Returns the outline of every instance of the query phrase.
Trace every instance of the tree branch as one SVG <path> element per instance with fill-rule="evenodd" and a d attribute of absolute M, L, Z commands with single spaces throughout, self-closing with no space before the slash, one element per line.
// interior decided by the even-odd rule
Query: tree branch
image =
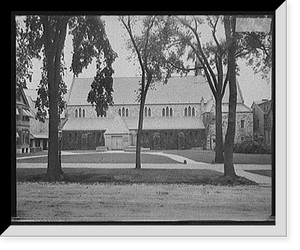
<path fill-rule="evenodd" d="M 153 26 L 155 18 L 155 16 L 151 16 L 153 17 L 150 17 L 150 21 L 146 31 L 146 41 L 144 49 L 144 61 L 146 68 L 147 74 L 151 73 L 147 71 L 149 71 L 149 70 L 147 66 L 148 52 L 149 52 L 147 47 L 148 47 L 149 38 L 149 34 L 151 29 Z"/>
<path fill-rule="evenodd" d="M 225 78 L 222 89 L 221 96 L 223 99 L 225 92 L 228 81 L 228 74 L 229 76 L 228 72 L 228 68 L 227 70 L 226 77 Z"/>
<path fill-rule="evenodd" d="M 181 67 L 177 65 L 170 61 L 165 60 L 167 61 L 166 62 L 170 64 L 175 68 L 179 70 L 186 71 L 188 72 L 194 70 L 199 70 L 204 68 L 202 67 L 197 67 L 191 68 Z"/>
<path fill-rule="evenodd" d="M 132 42 L 134 48 L 137 54 L 138 58 L 142 71 L 146 71 L 145 70 L 141 56 L 140 51 L 137 45 L 133 36 L 132 30 L 131 27 L 130 18 L 128 15 L 127 25 L 123 19 L 123 17 L 120 17 L 120 21 L 121 20 L 129 35 Z"/>
<path fill-rule="evenodd" d="M 217 16 L 216 22 L 213 24 L 211 19 L 210 18 L 208 19 L 212 27 L 212 35 L 215 42 L 218 48 L 220 54 L 222 54 L 222 47 L 221 47 L 219 42 L 216 36 L 216 28 L 219 18 L 219 16 Z"/>
<path fill-rule="evenodd" d="M 209 71 L 211 77 L 212 77 L 215 88 L 217 88 L 217 80 L 213 71 L 209 64 L 209 63 L 202 49 L 202 48 L 199 36 L 196 30 L 187 22 L 179 18 L 180 22 L 191 30 L 196 38 L 197 42 L 198 51 L 200 52 L 202 58 L 203 58 L 206 68 L 204 68 L 205 71 Z M 194 18 L 195 22 L 197 21 Z M 197 52 L 194 53 L 198 54 Z M 199 60 L 199 55 L 198 58 Z"/>

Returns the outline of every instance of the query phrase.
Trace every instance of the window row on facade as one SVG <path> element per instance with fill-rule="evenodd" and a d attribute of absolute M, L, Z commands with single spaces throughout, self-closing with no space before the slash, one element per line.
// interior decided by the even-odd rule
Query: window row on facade
<path fill-rule="evenodd" d="M 173 117 L 175 112 L 174 113 L 174 109 L 171 107 L 168 106 L 161 109 L 161 116 L 164 117 Z M 185 107 L 184 110 L 183 116 L 188 117 L 192 117 L 196 116 L 196 110 L 194 107 L 188 106 L 190 107 Z M 75 110 L 75 118 L 85 118 L 86 116 L 86 109 L 82 108 L 78 108 L 76 109 Z M 122 117 L 128 117 L 130 116 L 130 112 L 129 108 L 123 107 L 122 108 L 118 108 L 118 114 Z M 145 107 L 144 110 L 144 115 L 145 117 L 149 117 L 153 116 L 152 109 L 148 107 Z M 106 112 L 105 114 L 100 117 L 106 117 Z"/>
<path fill-rule="evenodd" d="M 123 117 L 129 117 L 129 109 L 128 108 L 124 108 L 123 106 L 122 110 L 120 107 L 118 110 L 118 114 Z"/>
<path fill-rule="evenodd" d="M 86 116 L 86 110 L 83 108 L 78 108 L 80 109 L 75 109 L 75 118 L 85 118 Z M 100 116 L 102 117 L 106 117 L 106 113 L 105 111 L 103 115 Z"/>
<path fill-rule="evenodd" d="M 184 116 L 190 116 L 188 117 L 192 116 L 196 116 L 196 112 L 194 107 L 188 106 L 190 107 L 186 107 L 184 110 Z"/>
<path fill-rule="evenodd" d="M 76 109 L 75 112 L 75 118 L 82 117 L 84 118 L 85 116 L 85 109 L 83 108 L 84 109 L 78 108 L 80 109 Z"/>

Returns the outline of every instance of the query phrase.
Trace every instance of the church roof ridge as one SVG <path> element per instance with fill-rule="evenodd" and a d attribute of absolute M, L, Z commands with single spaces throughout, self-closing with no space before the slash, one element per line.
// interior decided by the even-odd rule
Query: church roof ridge
<path fill-rule="evenodd" d="M 150 87 L 146 100 L 146 104 L 169 104 L 192 103 L 200 103 L 200 99 L 208 100 L 212 97 L 212 93 L 206 80 L 203 76 L 173 76 L 169 79 L 167 84 L 163 84 L 162 82 L 157 82 L 152 90 Z M 140 77 L 113 77 L 113 100 L 115 105 L 127 105 L 138 104 L 137 97 L 137 91 L 139 88 Z M 93 78 L 74 78 L 69 94 L 68 105 L 92 105 L 87 102 L 87 97 L 90 90 Z M 228 102 L 229 91 L 227 86 L 224 97 L 222 102 Z M 238 95 L 238 102 L 243 103 L 240 86 L 239 88 Z"/>

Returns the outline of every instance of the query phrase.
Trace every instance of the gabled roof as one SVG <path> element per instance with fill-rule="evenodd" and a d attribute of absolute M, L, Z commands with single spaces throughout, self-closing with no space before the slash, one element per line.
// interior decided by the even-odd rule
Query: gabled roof
<path fill-rule="evenodd" d="M 111 125 L 113 118 L 110 118 L 104 117 L 102 118 L 69 118 L 62 128 L 63 131 L 71 131 L 88 130 L 86 131 L 92 130 L 90 131 L 97 130 L 95 131 L 105 130 Z"/>
<path fill-rule="evenodd" d="M 197 117 L 145 117 L 143 121 L 143 129 L 146 130 L 160 130 L 179 129 L 205 129 L 202 119 L 201 119 Z M 126 118 L 125 121 L 129 129 L 137 129 L 138 127 L 138 118 L 134 118 L 130 117 L 132 118 Z"/>
<path fill-rule="evenodd" d="M 33 115 L 35 116 L 38 110 L 35 106 L 35 103 L 37 99 L 38 94 L 37 93 L 37 89 L 24 89 L 25 94 L 30 107 L 31 113 L 35 114 Z M 65 109 L 62 114 L 60 115 L 62 119 L 63 118 L 65 117 Z M 67 100 L 68 93 L 65 93 L 67 94 L 63 96 L 64 101 L 65 100 Z M 50 118 L 49 117 L 48 111 L 46 114 L 46 119 Z"/>
<path fill-rule="evenodd" d="M 156 83 L 154 87 L 149 89 L 146 99 L 146 104 L 160 104 L 193 103 L 199 103 L 202 98 L 207 101 L 212 98 L 212 92 L 204 76 L 174 76 L 169 79 L 167 85 L 160 82 Z M 115 77 L 113 80 L 113 100 L 115 105 L 138 104 L 137 99 L 137 92 L 139 88 L 139 81 L 142 80 L 138 77 Z M 68 101 L 68 105 L 92 105 L 87 102 L 87 97 L 90 90 L 93 78 L 74 78 L 70 91 Z M 244 102 L 239 84 L 238 85 L 238 91 L 237 102 L 242 103 Z M 228 85 L 227 85 L 223 101 L 224 103 L 228 103 L 229 96 Z"/>
<path fill-rule="evenodd" d="M 271 109 L 271 102 L 273 101 L 269 100 L 264 100 L 260 101 L 254 101 L 251 106 L 252 109 L 255 109 L 253 108 L 260 110 L 260 112 L 265 113 L 263 114 L 269 113 L 269 112 Z M 264 109 L 265 106 L 267 106 L 267 110 Z"/>
<path fill-rule="evenodd" d="M 29 103 L 26 96 L 23 88 L 20 88 L 18 92 L 16 94 L 16 104 L 23 105 L 27 106 L 29 109 Z"/>
<path fill-rule="evenodd" d="M 130 133 L 130 132 L 123 119 L 117 114 L 116 116 L 115 114 L 114 120 L 113 118 L 110 126 L 109 126 L 105 132 L 105 134 L 126 134 Z"/>
<path fill-rule="evenodd" d="M 207 101 L 206 105 L 204 109 L 204 113 L 214 113 L 215 111 L 215 104 L 213 99 L 212 99 L 208 101 Z M 243 103 L 238 103 L 240 104 L 236 106 L 236 112 L 242 112 L 240 113 L 248 112 L 252 112 L 252 109 Z M 226 112 L 225 113 L 229 112 L 229 104 L 227 103 L 222 103 L 222 112 Z"/>

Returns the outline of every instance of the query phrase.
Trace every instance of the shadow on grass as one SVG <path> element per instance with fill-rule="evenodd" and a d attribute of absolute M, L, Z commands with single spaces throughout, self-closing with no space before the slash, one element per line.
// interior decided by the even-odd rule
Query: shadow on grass
<path fill-rule="evenodd" d="M 223 185 L 227 186 L 244 185 L 257 185 L 257 183 L 242 177 L 238 177 L 236 181 L 234 182 L 224 177 L 222 173 L 217 171 L 206 169 L 139 169 L 141 170 L 133 169 L 100 169 L 82 168 L 80 169 L 70 168 L 63 169 L 67 177 L 63 182 L 66 183 L 103 183 L 126 184 L 132 184 L 136 183 L 141 184 L 179 184 L 202 185 Z M 45 169 L 29 169 L 23 168 L 25 169 L 17 169 L 17 182 L 46 182 L 45 174 L 46 175 Z"/>

